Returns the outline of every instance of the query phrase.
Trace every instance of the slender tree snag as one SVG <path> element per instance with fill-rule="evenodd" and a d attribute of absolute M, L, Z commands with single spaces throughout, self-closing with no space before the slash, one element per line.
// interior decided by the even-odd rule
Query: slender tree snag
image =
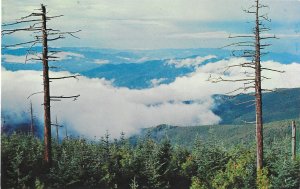
<path fill-rule="evenodd" d="M 42 11 L 42 37 L 43 51 L 42 55 L 43 63 L 43 76 L 44 96 L 44 143 L 45 147 L 44 158 L 45 163 L 49 166 L 46 167 L 51 167 L 52 160 L 51 153 L 51 124 L 50 103 L 50 94 L 49 77 L 48 56 L 47 32 L 46 19 L 46 9 L 44 5 L 42 3 L 41 7 Z"/>
<path fill-rule="evenodd" d="M 58 125 L 57 116 L 56 117 L 56 139 L 58 144 L 59 142 L 58 143 L 59 140 L 58 129 Z"/>
<path fill-rule="evenodd" d="M 261 55 L 260 48 L 261 50 L 260 41 L 260 33 L 259 12 L 259 0 L 256 0 L 256 19 L 255 40 L 255 93 L 256 103 L 255 101 L 256 107 L 256 135 L 257 155 L 257 171 L 261 170 L 263 167 L 263 128 L 262 109 L 262 97 L 261 90 L 262 92 L 261 85 L 261 68 L 260 59 Z"/>
<path fill-rule="evenodd" d="M 264 21 L 268 22 L 272 21 L 267 17 L 267 14 L 261 14 L 261 9 L 269 7 L 268 6 L 261 4 L 259 0 L 255 0 L 255 4 L 244 12 L 251 14 L 255 17 L 255 24 L 253 28 L 253 34 L 248 34 L 235 36 L 231 36 L 228 38 L 237 38 L 245 41 L 235 42 L 229 45 L 224 46 L 227 47 L 235 47 L 239 49 L 232 49 L 232 55 L 235 57 L 246 58 L 247 61 L 238 64 L 230 65 L 226 67 L 223 73 L 224 77 L 221 76 L 215 77 L 210 76 L 208 80 L 214 83 L 221 82 L 238 82 L 242 83 L 242 86 L 228 93 L 229 94 L 233 94 L 233 97 L 243 94 L 254 95 L 255 99 L 254 101 L 252 100 L 244 102 L 238 104 L 243 104 L 252 103 L 247 107 L 255 105 L 256 114 L 256 118 L 255 122 L 256 126 L 256 134 L 257 156 L 257 173 L 263 168 L 263 131 L 262 92 L 266 91 L 269 92 L 275 90 L 265 89 L 262 88 L 262 81 L 265 80 L 272 79 L 262 75 L 262 71 L 283 73 L 283 71 L 270 68 L 263 67 L 261 64 L 261 57 L 269 52 L 263 52 L 265 48 L 270 46 L 271 44 L 262 41 L 277 38 L 274 36 L 270 36 L 269 34 L 265 34 L 261 33 L 271 30 L 264 25 Z M 229 69 L 239 67 L 243 69 L 244 76 L 241 78 L 228 79 L 226 76 L 226 73 Z M 252 93 L 248 93 L 250 89 Z M 247 123 L 249 121 L 244 121 Z"/>
<path fill-rule="evenodd" d="M 296 160 L 296 125 L 295 121 L 292 121 L 292 160 Z"/>
<path fill-rule="evenodd" d="M 3 133 L 3 130 L 5 129 L 5 123 L 6 123 L 6 121 L 4 116 L 3 117 L 1 117 L 1 120 L 2 122 L 1 122 L 1 133 Z M 3 121 L 2 120 L 3 120 Z"/>
<path fill-rule="evenodd" d="M 44 108 L 44 161 L 46 168 L 50 168 L 52 163 L 51 146 L 51 104 L 51 100 L 55 101 L 59 101 L 62 99 L 71 99 L 75 100 L 81 95 L 65 96 L 62 95 L 58 96 L 50 96 L 50 83 L 53 80 L 59 80 L 73 78 L 77 79 L 78 74 L 69 76 L 57 77 L 49 78 L 49 68 L 58 68 L 54 66 L 49 67 L 48 61 L 57 61 L 61 58 L 56 54 L 61 51 L 49 50 L 48 47 L 48 43 L 56 40 L 63 39 L 68 35 L 77 38 L 74 34 L 80 31 L 80 30 L 73 32 L 61 32 L 60 30 L 49 28 L 47 28 L 47 22 L 54 18 L 58 18 L 64 15 L 52 16 L 47 16 L 46 7 L 41 3 L 41 8 L 36 10 L 40 11 L 38 12 L 32 13 L 24 17 L 22 17 L 16 21 L 12 23 L 3 24 L 2 27 L 10 27 L 9 29 L 2 29 L 2 36 L 15 34 L 17 32 L 29 32 L 33 35 L 34 39 L 23 42 L 19 42 L 15 44 L 4 45 L 3 48 L 11 47 L 15 47 L 21 45 L 30 45 L 26 55 L 25 62 L 30 61 L 41 61 L 43 64 L 43 91 L 32 93 L 28 98 L 34 95 L 42 93 L 44 94 L 43 104 Z M 38 52 L 31 50 L 38 45 L 42 45 L 42 52 Z M 19 26 L 24 23 L 26 24 L 30 24 L 29 26 L 11 29 L 12 27 Z M 31 126 L 33 129 L 33 118 L 32 120 Z M 32 115 L 32 109 L 31 112 Z"/>
<path fill-rule="evenodd" d="M 51 125 L 56 127 L 56 138 L 58 144 L 59 142 L 59 136 L 58 131 L 59 127 L 63 127 L 63 126 L 58 124 L 57 117 L 56 115 L 56 120 L 55 124 L 51 124 Z"/>
<path fill-rule="evenodd" d="M 32 102 L 30 102 L 30 114 L 31 120 L 30 131 L 33 136 L 34 136 L 34 124 L 33 115 L 33 111 Z"/>
<path fill-rule="evenodd" d="M 65 138 L 68 139 L 68 136 L 67 125 L 65 125 Z"/>

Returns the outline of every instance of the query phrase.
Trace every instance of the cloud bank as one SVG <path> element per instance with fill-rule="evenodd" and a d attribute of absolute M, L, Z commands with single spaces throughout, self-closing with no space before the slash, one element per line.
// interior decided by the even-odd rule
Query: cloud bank
<path fill-rule="evenodd" d="M 208 77 L 212 74 L 216 75 L 220 74 L 225 66 L 232 65 L 245 61 L 244 59 L 231 59 L 229 60 L 222 60 L 215 63 L 208 63 L 197 68 L 195 72 L 185 76 L 176 78 L 175 81 L 169 84 L 159 84 L 147 89 L 130 89 L 123 87 L 114 87 L 112 82 L 102 79 L 81 77 L 79 81 L 75 80 L 64 80 L 51 83 L 51 95 L 68 95 L 81 94 L 80 98 L 76 101 L 72 101 L 52 102 L 52 120 L 57 115 L 60 122 L 66 124 L 74 130 L 86 137 L 103 136 L 107 129 L 113 137 L 118 137 L 122 130 L 129 135 L 136 132 L 141 128 L 153 126 L 164 123 L 168 124 L 184 126 L 189 126 L 209 124 L 214 124 L 219 122 L 220 118 L 211 111 L 214 105 L 214 101 L 211 97 L 212 94 L 224 94 L 238 87 L 238 83 L 220 83 L 214 84 L 207 81 Z M 14 72 L 8 71 L 2 68 L 2 110 L 9 110 L 15 112 L 28 111 L 29 101 L 27 98 L 30 94 L 38 91 L 42 91 L 42 82 L 41 73 L 37 71 L 18 71 Z M 286 65 L 271 61 L 263 62 L 263 65 L 274 68 L 284 70 L 285 74 L 266 72 L 264 76 L 272 77 L 272 80 L 267 80 L 262 84 L 266 88 L 287 88 L 300 87 L 300 79 L 298 76 L 300 72 L 300 63 L 295 63 Z M 41 120 L 43 115 L 42 110 L 42 94 L 37 94 L 31 98 L 33 103 L 36 116 Z M 241 77 L 243 70 L 236 68 L 229 71 L 226 77 L 235 78 Z M 69 75 L 69 72 L 50 72 L 51 76 L 56 76 Z M 189 101 L 194 103 L 184 103 Z"/>
<path fill-rule="evenodd" d="M 34 0 L 19 1 L 17 0 L 2 0 L 2 12 L 3 22 L 10 22 L 16 19 L 29 14 L 35 9 L 39 8 L 39 3 L 45 3 L 49 11 L 49 15 L 65 15 L 65 16 L 49 22 L 50 27 L 64 31 L 71 31 L 82 30 L 78 35 L 82 40 L 68 39 L 50 43 L 59 46 L 72 46 L 126 49 L 139 49 L 178 48 L 186 48 L 211 47 L 218 48 L 227 44 L 226 38 L 228 33 L 251 33 L 251 28 L 245 25 L 246 21 L 253 21 L 251 15 L 246 14 L 242 11 L 252 5 L 255 1 L 243 0 L 201 0 L 175 0 L 146 0 L 142 1 L 138 0 L 127 0 L 129 1 L 118 0 L 111 1 L 103 0 L 67 1 L 53 0 L 42 0 L 38 3 Z M 272 18 L 271 29 L 276 34 L 281 34 L 284 38 L 286 34 L 290 37 L 294 36 L 292 41 L 288 41 L 281 39 L 282 43 L 286 43 L 295 45 L 299 43 L 297 32 L 299 33 L 299 22 L 300 18 L 299 14 L 300 4 L 298 0 L 264 0 L 263 3 L 269 4 L 270 8 L 264 11 L 270 13 L 269 17 Z M 20 34 L 9 41 L 27 41 L 28 39 L 22 34 Z M 291 46 L 289 48 L 283 47 L 280 49 L 285 51 L 290 50 Z M 295 47 L 291 47 L 294 51 Z"/>

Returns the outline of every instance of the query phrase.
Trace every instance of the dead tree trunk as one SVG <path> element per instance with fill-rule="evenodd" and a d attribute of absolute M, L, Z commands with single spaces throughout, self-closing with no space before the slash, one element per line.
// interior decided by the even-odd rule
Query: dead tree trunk
<path fill-rule="evenodd" d="M 239 104 L 244 104 L 251 103 L 255 100 L 255 106 L 256 116 L 256 134 L 257 156 L 257 169 L 258 173 L 263 167 L 263 123 L 262 100 L 262 91 L 274 91 L 269 89 L 262 89 L 262 81 L 270 78 L 262 75 L 262 70 L 273 72 L 284 73 L 284 71 L 279 70 L 262 66 L 261 63 L 261 57 L 269 53 L 264 50 L 271 45 L 268 41 L 270 39 L 276 39 L 276 36 L 263 35 L 263 33 L 269 31 L 270 29 L 266 24 L 265 26 L 264 21 L 271 22 L 271 19 L 268 18 L 268 14 L 262 14 L 260 10 L 269 7 L 266 5 L 260 4 L 260 0 L 255 0 L 255 4 L 248 9 L 243 11 L 247 12 L 245 13 L 253 14 L 255 18 L 255 24 L 253 28 L 253 34 L 245 34 L 241 35 L 231 36 L 228 38 L 239 38 L 244 40 L 242 41 L 233 43 L 224 47 L 235 47 L 239 49 L 233 49 L 232 56 L 246 58 L 247 61 L 240 63 L 227 66 L 227 67 L 223 73 L 225 77 L 229 77 L 225 75 L 226 71 L 231 68 L 238 67 L 245 69 L 244 73 L 246 77 L 239 79 L 227 79 L 220 76 L 216 78 L 210 76 L 209 80 L 215 83 L 223 81 L 232 82 L 243 82 L 243 86 L 236 89 L 226 94 L 234 93 L 234 97 L 235 96 L 243 94 L 249 94 L 248 91 L 254 89 L 254 94 L 255 98 L 254 100 L 246 101 Z M 248 61 L 249 57 L 252 61 Z M 267 40 L 267 43 L 263 41 Z"/>
<path fill-rule="evenodd" d="M 68 139 L 68 136 L 67 125 L 65 125 L 65 138 Z"/>
<path fill-rule="evenodd" d="M 4 27 L 12 27 L 23 24 L 30 24 L 30 26 L 13 28 L 13 29 L 10 28 L 2 30 L 2 36 L 7 35 L 11 35 L 18 32 L 31 32 L 34 36 L 34 40 L 29 40 L 25 42 L 15 43 L 16 44 L 5 45 L 4 48 L 13 47 L 30 44 L 31 46 L 27 51 L 25 62 L 31 60 L 38 61 L 42 61 L 43 65 L 43 91 L 31 94 L 28 98 L 36 94 L 44 93 L 44 100 L 43 104 L 44 108 L 44 159 L 45 167 L 51 167 L 52 160 L 51 153 L 51 119 L 50 104 L 51 100 L 55 101 L 59 101 L 62 99 L 71 99 L 75 100 L 81 95 L 67 96 L 50 96 L 50 84 L 51 80 L 58 80 L 70 78 L 75 78 L 76 80 L 79 75 L 75 75 L 60 77 L 55 77 L 53 78 L 49 77 L 49 68 L 48 61 L 59 61 L 59 56 L 54 55 L 60 52 L 55 50 L 50 50 L 48 55 L 48 42 L 55 41 L 60 39 L 64 39 L 67 34 L 73 37 L 77 38 L 79 37 L 73 35 L 81 30 L 73 32 L 61 32 L 60 30 L 49 28 L 47 28 L 47 21 L 63 16 L 64 15 L 51 16 L 47 16 L 46 7 L 42 4 L 40 9 L 35 9 L 40 11 L 38 12 L 33 12 L 30 14 L 21 18 L 14 22 L 1 25 Z M 31 49 L 38 44 L 42 44 L 42 57 L 35 51 Z M 29 58 L 28 54 L 29 55 L 33 55 L 33 58 Z M 56 66 L 52 66 L 53 69 Z"/>
<path fill-rule="evenodd" d="M 257 169 L 258 171 L 262 169 L 263 167 L 263 129 L 262 110 L 262 97 L 261 90 L 262 92 L 261 85 L 261 75 L 260 52 L 261 47 L 260 42 L 260 33 L 259 12 L 259 0 L 256 0 L 256 17 L 255 38 L 255 91 L 256 119 L 256 135 L 257 155 Z"/>
<path fill-rule="evenodd" d="M 56 118 L 55 124 L 51 124 L 51 125 L 56 127 L 56 137 L 57 145 L 59 142 L 59 132 L 58 131 L 59 127 L 63 127 L 63 126 L 58 124 L 57 115 Z"/>
<path fill-rule="evenodd" d="M 56 139 L 58 144 L 59 139 L 58 130 L 58 126 L 57 115 L 56 118 Z"/>
<path fill-rule="evenodd" d="M 292 121 L 292 160 L 295 160 L 296 158 L 296 126 L 295 121 Z"/>
<path fill-rule="evenodd" d="M 47 36 L 46 15 L 46 9 L 44 5 L 41 5 L 42 13 L 42 41 L 43 51 L 42 55 L 43 67 L 43 76 L 44 96 L 44 143 L 45 147 L 44 156 L 44 160 L 48 168 L 49 167 L 50 167 L 52 162 L 51 151 L 52 151 L 51 146 L 51 125 L 50 104 L 50 97 L 49 76 L 48 55 L 48 49 L 47 40 L 48 42 Z"/>
<path fill-rule="evenodd" d="M 34 135 L 34 126 L 33 115 L 33 111 L 32 102 L 30 102 L 30 112 L 31 122 L 30 129 L 31 135 L 35 136 Z"/>

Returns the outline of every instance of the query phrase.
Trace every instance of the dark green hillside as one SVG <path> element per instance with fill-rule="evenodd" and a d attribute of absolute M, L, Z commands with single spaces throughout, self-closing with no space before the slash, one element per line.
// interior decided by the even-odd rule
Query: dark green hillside
<path fill-rule="evenodd" d="M 188 147 L 193 145 L 194 139 L 197 137 L 205 141 L 212 140 L 216 140 L 221 142 L 227 145 L 240 144 L 242 143 L 248 145 L 255 143 L 255 124 L 243 124 L 239 125 L 216 125 L 206 126 L 184 127 L 178 127 L 174 126 L 162 125 L 142 130 L 142 134 L 138 136 L 132 136 L 130 139 L 133 144 L 139 137 L 143 136 L 148 135 L 156 141 L 160 141 L 168 137 L 172 144 L 176 144 L 181 145 Z M 264 132 L 265 142 L 270 142 L 275 138 L 280 139 L 290 135 L 291 131 L 291 124 L 292 120 L 284 120 L 282 121 L 278 121 L 265 124 L 264 128 Z M 298 132 L 297 133 L 297 139 L 299 142 L 300 134 L 300 120 L 296 119 L 296 124 Z"/>
<path fill-rule="evenodd" d="M 280 89 L 276 92 L 263 93 L 263 112 L 264 122 L 278 121 L 285 119 L 292 119 L 299 118 L 300 112 L 300 88 L 294 88 L 290 89 Z M 241 95 L 234 98 L 230 98 L 229 96 L 219 95 L 214 96 L 216 105 L 214 109 L 214 113 L 222 118 L 221 124 L 241 124 L 245 122 L 251 122 L 255 121 L 255 108 L 252 103 L 240 104 L 243 102 L 247 102 L 255 97 L 248 95 Z"/>

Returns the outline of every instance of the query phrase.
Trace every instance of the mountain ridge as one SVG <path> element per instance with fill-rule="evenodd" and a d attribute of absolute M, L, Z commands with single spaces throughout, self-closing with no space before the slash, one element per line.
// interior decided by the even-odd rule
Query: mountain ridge
<path fill-rule="evenodd" d="M 189 49 L 172 49 L 150 50 L 126 50 L 79 48 L 52 48 L 48 50 L 62 51 L 59 55 L 62 59 L 57 62 L 49 62 L 49 66 L 58 66 L 59 64 L 60 69 L 55 69 L 52 71 L 67 71 L 71 73 L 78 73 L 89 78 L 104 78 L 108 80 L 114 79 L 114 85 L 118 87 L 126 87 L 134 89 L 151 88 L 151 79 L 165 79 L 162 83 L 167 84 L 172 82 L 175 78 L 194 72 L 196 67 L 195 65 L 187 66 L 177 66 L 167 63 L 168 61 L 173 60 L 179 61 L 204 57 L 211 55 L 217 58 L 210 58 L 201 62 L 201 66 L 207 63 L 213 63 L 222 60 L 226 60 L 231 57 L 230 50 L 205 48 Z M 27 70 L 42 70 L 42 65 L 39 63 L 29 63 L 24 64 L 27 51 L 27 48 L 21 48 L 17 49 L 2 49 L 2 67 L 10 71 Z M 300 62 L 300 56 L 286 53 L 271 53 L 262 58 L 263 61 L 268 60 L 277 61 L 286 64 L 296 62 Z M 40 51 L 40 47 L 37 47 L 31 50 Z"/>

